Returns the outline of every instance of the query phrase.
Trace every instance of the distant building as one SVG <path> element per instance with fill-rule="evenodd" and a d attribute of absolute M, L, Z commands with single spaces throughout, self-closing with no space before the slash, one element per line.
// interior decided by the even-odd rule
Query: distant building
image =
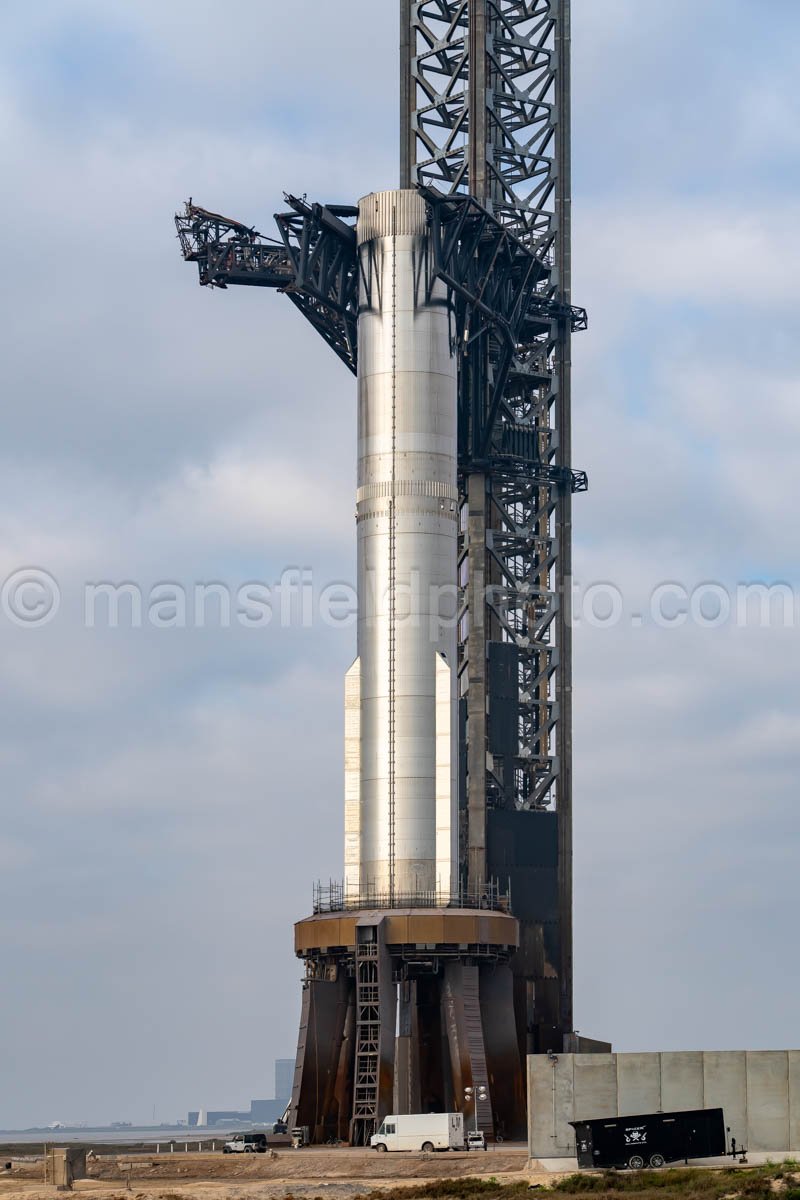
<path fill-rule="evenodd" d="M 277 1099 L 251 1100 L 250 1119 L 253 1124 L 271 1124 L 280 1119 L 286 1109 L 286 1102 Z"/>
<path fill-rule="evenodd" d="M 219 1124 L 250 1123 L 250 1113 L 232 1110 L 199 1110 L 195 1112 L 191 1111 L 188 1114 L 188 1123 L 190 1127 L 212 1127 Z"/>
<path fill-rule="evenodd" d="M 295 1065 L 294 1059 L 277 1059 L 275 1063 L 275 1098 L 284 1102 L 284 1109 L 288 1104 L 292 1094 Z"/>
<path fill-rule="evenodd" d="M 263 1124 L 270 1124 L 282 1117 L 291 1099 L 295 1064 L 293 1059 L 277 1059 L 275 1063 L 275 1082 L 273 1099 L 251 1101 L 251 1119 L 254 1123 Z"/>
<path fill-rule="evenodd" d="M 275 1076 L 274 1098 L 263 1100 L 251 1100 L 250 1112 L 241 1112 L 226 1110 L 197 1110 L 188 1112 L 188 1126 L 193 1127 L 211 1127 L 217 1124 L 234 1123 L 267 1125 L 273 1123 L 282 1117 L 291 1099 L 295 1063 L 293 1059 L 277 1059 L 274 1064 Z"/>

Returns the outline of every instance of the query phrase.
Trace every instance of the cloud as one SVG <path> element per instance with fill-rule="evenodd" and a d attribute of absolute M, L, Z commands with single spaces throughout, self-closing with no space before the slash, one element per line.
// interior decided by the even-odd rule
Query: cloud
<path fill-rule="evenodd" d="M 786 261 L 800 250 L 800 237 L 790 204 L 772 203 L 765 213 L 737 207 L 729 200 L 685 200 L 666 204 L 655 196 L 639 195 L 632 201 L 588 206 L 576 240 L 582 252 L 580 270 L 613 294 L 614 299 L 633 304 L 643 295 L 652 303 L 681 302 L 688 305 L 713 307 L 715 311 L 747 304 L 749 311 L 762 311 L 797 299 L 800 286 L 796 273 L 786 271 Z"/>
<path fill-rule="evenodd" d="M 273 452 L 257 456 L 238 448 L 223 454 L 206 468 L 190 466 L 156 495 L 159 521 L 175 535 L 197 536 L 202 530 L 203 541 L 235 536 L 241 543 L 263 544 L 265 529 L 290 531 L 295 548 L 312 533 L 315 538 L 336 539 L 341 554 L 345 553 L 345 541 L 353 532 L 352 502 L 348 507 L 344 495 L 338 495 L 340 479 L 327 463 L 310 477 L 299 454 L 287 452 L 280 458 Z M 340 501 L 335 507 L 331 502 L 333 495 Z"/>

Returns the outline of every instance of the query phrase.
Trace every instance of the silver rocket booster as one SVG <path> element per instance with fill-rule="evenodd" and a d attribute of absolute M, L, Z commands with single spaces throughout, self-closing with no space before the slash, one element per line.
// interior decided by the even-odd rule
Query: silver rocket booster
<path fill-rule="evenodd" d="M 445 286 L 431 279 L 429 237 L 424 199 L 414 190 L 401 190 L 371 194 L 360 202 L 357 229 L 360 265 L 357 535 L 358 541 L 358 656 L 347 675 L 345 694 L 345 885 L 348 896 L 395 902 L 410 894 L 433 893 L 448 897 L 455 886 L 457 865 L 456 736 L 457 416 L 456 367 Z"/>

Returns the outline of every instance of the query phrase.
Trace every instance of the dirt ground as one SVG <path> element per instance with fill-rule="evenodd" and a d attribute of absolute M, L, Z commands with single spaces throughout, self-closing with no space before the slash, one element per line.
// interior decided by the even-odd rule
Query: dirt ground
<path fill-rule="evenodd" d="M 406 1182 L 417 1184 L 444 1178 L 493 1177 L 505 1183 L 524 1179 L 534 1182 L 553 1182 L 553 1172 L 529 1171 L 526 1148 L 506 1148 L 468 1153 L 379 1155 L 366 1150 L 311 1148 L 299 1151 L 285 1150 L 269 1155 L 228 1156 L 199 1153 L 99 1157 L 88 1164 L 89 1178 L 75 1183 L 74 1194 L 93 1200 L 282 1200 L 289 1195 L 297 1200 L 350 1200 L 359 1195 Z M 0 1172 L 0 1200 L 53 1200 L 57 1189 L 42 1182 L 43 1163 L 14 1159 L 10 1171 Z"/>

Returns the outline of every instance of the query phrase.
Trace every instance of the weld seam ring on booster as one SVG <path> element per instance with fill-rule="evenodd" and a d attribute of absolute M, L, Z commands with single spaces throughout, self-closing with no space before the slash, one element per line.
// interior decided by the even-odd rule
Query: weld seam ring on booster
<path fill-rule="evenodd" d="M 440 512 L 432 514 L 430 509 L 418 508 L 404 508 L 401 514 L 405 519 L 414 515 L 429 518 L 433 515 L 445 520 L 456 522 L 458 515 L 453 506 L 452 510 L 443 508 Z M 365 520 L 385 518 L 390 514 L 388 508 L 372 508 L 370 509 L 360 509 L 356 514 L 356 520 L 359 524 Z"/>
<path fill-rule="evenodd" d="M 418 480 L 398 480 L 394 482 L 387 480 L 372 483 L 359 487 L 356 494 L 357 503 L 389 496 L 393 494 L 397 496 L 425 496 L 458 501 L 458 490 L 448 483 L 440 481 Z"/>

